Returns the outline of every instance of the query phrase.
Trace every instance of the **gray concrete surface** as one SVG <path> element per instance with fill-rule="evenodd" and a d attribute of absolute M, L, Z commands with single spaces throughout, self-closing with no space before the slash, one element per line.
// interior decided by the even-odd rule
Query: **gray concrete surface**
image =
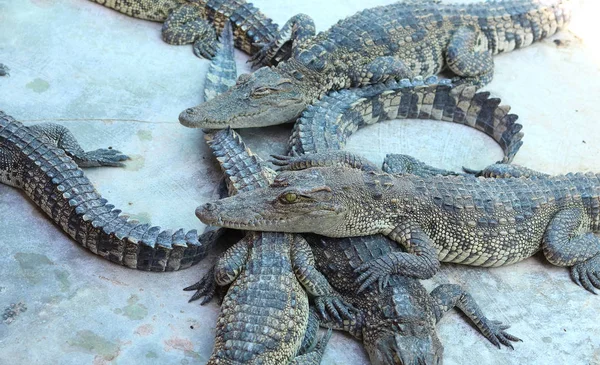
<path fill-rule="evenodd" d="M 160 24 L 132 19 L 84 0 L 0 0 L 0 61 L 11 67 L 11 77 L 0 79 L 0 109 L 27 123 L 54 121 L 69 126 L 87 149 L 112 146 L 133 156 L 124 169 L 90 169 L 86 172 L 105 198 L 138 218 L 164 227 L 204 229 L 193 213 L 196 206 L 210 199 L 220 177 L 198 130 L 185 129 L 176 121 L 180 111 L 199 102 L 208 63 L 193 56 L 190 46 L 169 46 L 160 40 Z M 176 273 L 146 273 L 123 268 L 102 260 L 76 245 L 16 189 L 0 185 L 0 313 L 12 303 L 23 302 L 27 308 L 10 323 L 0 323 L 0 364 L 203 364 L 211 354 L 218 305 L 187 304 L 189 294 L 180 289 L 198 280 L 207 264 Z M 445 265 L 440 275 L 425 283 L 429 289 L 442 282 L 459 283 L 470 291 L 490 317 L 513 325 L 510 331 L 524 340 L 513 350 L 495 348 L 473 329 L 460 314 L 452 312 L 438 325 L 447 364 L 600 364 L 600 299 L 572 283 L 567 270 L 552 266 L 541 255 L 511 266 L 491 270 Z M 598 4 L 581 1 L 571 30 L 553 38 L 565 41 L 560 48 L 551 40 L 496 58 L 496 77 L 487 88 L 513 107 L 525 129 L 524 145 L 514 162 L 552 173 L 599 170 L 600 126 L 596 122 L 600 92 L 600 45 L 597 28 Z M 465 127 L 425 121 L 391 121 L 359 131 L 349 142 L 348 150 L 364 154 L 379 164 L 387 152 L 410 153 L 427 162 L 445 168 L 482 167 L 502 155 L 491 139 Z M 365 7 L 388 3 L 392 0 L 354 1 L 332 0 L 276 1 L 258 0 L 254 3 L 281 24 L 298 11 L 313 15 L 319 31 Z M 240 131 L 250 147 L 264 156 L 282 151 L 291 127 L 283 126 Z M 334 334 L 326 353 L 324 364 L 364 364 L 368 362 L 360 344 L 343 334 Z M 241 70 L 247 69 L 244 56 L 238 53 Z"/>

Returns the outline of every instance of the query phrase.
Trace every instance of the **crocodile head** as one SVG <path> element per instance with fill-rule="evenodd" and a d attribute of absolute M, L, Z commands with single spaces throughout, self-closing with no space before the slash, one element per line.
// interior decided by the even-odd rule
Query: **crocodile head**
<path fill-rule="evenodd" d="M 226 92 L 206 102 L 182 112 L 179 117 L 180 123 L 188 127 L 195 128 L 221 129 L 230 126 L 234 128 L 260 127 L 281 124 L 293 120 L 300 115 L 311 100 L 305 94 L 300 80 L 287 76 L 276 68 L 264 67 L 251 74 L 244 74 L 239 77 L 235 86 Z"/>
<path fill-rule="evenodd" d="M 396 323 L 396 328 L 392 331 L 378 329 L 377 331 L 367 332 L 364 335 L 364 342 L 372 364 L 383 365 L 419 365 L 423 364 L 432 365 L 442 364 L 443 347 L 432 326 L 419 323 Z"/>
<path fill-rule="evenodd" d="M 368 174 L 359 170 L 337 167 L 329 168 L 313 168 L 300 171 L 291 171 L 280 173 L 269 187 L 241 193 L 234 196 L 204 205 L 196 210 L 196 214 L 201 221 L 208 224 L 238 229 L 298 233 L 315 233 L 332 237 L 344 237 L 365 235 L 378 233 L 390 226 L 390 217 L 385 208 L 385 202 L 381 199 L 367 199 L 373 193 Z"/>

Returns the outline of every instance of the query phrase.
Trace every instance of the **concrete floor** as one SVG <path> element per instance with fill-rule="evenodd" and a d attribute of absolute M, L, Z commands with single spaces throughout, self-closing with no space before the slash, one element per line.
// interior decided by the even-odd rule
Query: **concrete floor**
<path fill-rule="evenodd" d="M 132 19 L 84 0 L 0 0 L 0 61 L 11 68 L 11 77 L 0 79 L 0 109 L 27 123 L 54 121 L 68 126 L 87 149 L 111 146 L 132 156 L 125 169 L 88 169 L 87 174 L 107 200 L 141 220 L 167 227 L 204 229 L 193 213 L 196 206 L 210 200 L 220 176 L 202 139 L 202 132 L 181 127 L 176 118 L 181 110 L 199 103 L 208 62 L 194 57 L 190 46 L 169 46 L 160 39 L 160 24 Z M 189 294 L 180 289 L 198 280 L 207 264 L 176 273 L 149 273 L 129 270 L 102 260 L 75 244 L 15 188 L 0 186 L 0 313 L 12 303 L 22 303 L 17 315 L 0 324 L 0 364 L 180 364 L 203 363 L 210 357 L 218 305 L 187 304 Z M 511 266 L 491 270 L 447 265 L 435 279 L 424 283 L 429 289 L 442 282 L 459 283 L 469 290 L 490 318 L 512 324 L 510 332 L 524 340 L 514 350 L 494 348 L 454 311 L 438 325 L 447 364 L 547 364 L 551 363 L 600 364 L 600 299 L 572 283 L 567 270 L 552 266 L 541 255 Z M 600 125 L 594 122 L 600 110 L 597 103 L 600 93 L 600 49 L 594 15 L 600 13 L 598 4 L 575 1 L 584 8 L 575 16 L 571 30 L 553 37 L 563 41 L 560 47 L 551 40 L 496 58 L 496 79 L 486 88 L 510 104 L 524 126 L 524 145 L 514 161 L 550 173 L 599 170 Z M 466 127 L 426 121 L 392 121 L 358 131 L 347 148 L 380 163 L 387 152 L 409 153 L 431 164 L 446 168 L 481 167 L 500 158 L 500 150 L 490 139 Z M 278 1 L 258 0 L 254 3 L 281 25 L 292 15 L 301 12 L 314 16 L 318 30 L 324 30 L 338 20 L 368 6 L 387 4 L 393 0 L 354 1 L 332 0 Z M 291 126 L 240 131 L 249 146 L 263 156 L 282 152 Z M 360 344 L 343 334 L 335 334 L 326 352 L 324 364 L 364 364 L 368 362 Z M 240 71 L 248 69 L 239 53 Z"/>

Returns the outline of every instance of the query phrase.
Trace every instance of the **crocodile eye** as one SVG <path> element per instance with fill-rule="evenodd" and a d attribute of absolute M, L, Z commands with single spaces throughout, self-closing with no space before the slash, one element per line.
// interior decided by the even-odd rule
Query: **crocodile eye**
<path fill-rule="evenodd" d="M 296 202 L 298 198 L 298 195 L 295 193 L 290 193 L 292 192 L 284 194 L 281 198 L 282 202 L 289 204 Z"/>
<path fill-rule="evenodd" d="M 268 87 L 259 87 L 253 90 L 252 89 L 251 96 L 257 98 L 258 98 L 271 94 L 275 89 Z"/>
<path fill-rule="evenodd" d="M 249 81 L 251 77 L 251 75 L 250 73 L 246 73 L 239 76 L 236 82 L 236 85 L 240 85 L 245 83 Z"/>

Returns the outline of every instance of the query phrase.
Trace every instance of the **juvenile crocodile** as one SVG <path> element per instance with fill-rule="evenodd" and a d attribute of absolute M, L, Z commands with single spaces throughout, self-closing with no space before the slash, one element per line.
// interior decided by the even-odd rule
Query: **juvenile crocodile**
<path fill-rule="evenodd" d="M 199 238 L 195 230 L 186 232 L 182 229 L 175 231 L 165 230 L 129 219 L 100 196 L 78 166 L 120 166 L 127 157 L 116 150 L 102 149 L 90 152 L 84 152 L 70 132 L 64 127 L 54 124 L 46 124 L 26 127 L 0 110 L 0 182 L 20 189 L 67 234 L 84 247 L 110 261 L 132 268 L 154 271 L 169 271 L 187 268 L 201 260 L 206 255 L 205 239 L 215 236 L 211 234 Z"/>
<path fill-rule="evenodd" d="M 578 284 L 591 292 L 600 287 L 600 239 L 593 234 L 600 231 L 600 181 L 598 175 L 577 173 L 560 176 L 500 179 L 489 179 L 459 176 L 433 176 L 393 175 L 341 167 L 326 167 L 282 172 L 270 187 L 248 192 L 207 204 L 197 209 L 196 214 L 204 223 L 231 228 L 301 233 L 308 232 L 334 237 L 347 237 L 382 233 L 401 244 L 409 252 L 386 255 L 359 268 L 361 290 L 378 280 L 381 286 L 393 272 L 427 279 L 439 271 L 440 261 L 486 267 L 506 265 L 528 258 L 540 250 L 553 265 L 571 267 L 571 277 Z M 327 159 L 316 154 L 308 156 L 320 159 Z"/>
<path fill-rule="evenodd" d="M 404 364 L 418 363 L 435 364 L 441 363 L 443 348 L 435 332 L 435 325 L 442 317 L 445 312 L 456 306 L 472 319 L 484 336 L 499 348 L 501 344 L 512 348 L 510 341 L 520 340 L 504 331 L 509 327 L 485 317 L 472 297 L 457 285 L 442 285 L 429 294 L 417 279 L 396 275 L 390 276 L 390 285 L 380 292 L 372 287 L 360 294 L 356 293 L 358 286 L 353 280 L 358 276 L 354 269 L 369 261 L 400 249 L 390 239 L 380 235 L 364 237 L 338 239 L 309 235 L 305 235 L 315 256 L 315 265 L 328 279 L 345 301 L 352 304 L 358 311 L 351 320 L 343 320 L 321 315 L 320 321 L 323 326 L 347 331 L 364 343 L 373 364 L 396 364 L 395 359 L 402 359 Z M 273 180 L 273 173 L 252 152 L 247 149 L 237 134 L 230 130 L 222 130 L 210 143 L 224 171 L 232 190 L 246 190 L 263 187 Z"/>
<path fill-rule="evenodd" d="M 429 77 L 424 80 L 420 77 L 413 80 L 404 79 L 399 82 L 391 81 L 385 84 L 380 84 L 357 89 L 349 89 L 331 93 L 307 108 L 295 124 L 289 141 L 290 155 L 341 150 L 345 145 L 347 138 L 359 128 L 386 120 L 399 119 L 422 119 L 447 121 L 472 127 L 484 133 L 496 141 L 504 151 L 503 163 L 511 162 L 521 146 L 523 136 L 522 125 L 516 122 L 518 115 L 509 114 L 510 106 L 501 104 L 501 99 L 491 98 L 489 92 L 476 92 L 476 87 L 466 85 L 454 86 L 447 80 L 440 80 L 436 77 Z"/>
<path fill-rule="evenodd" d="M 251 232 L 225 252 L 212 272 L 217 285 L 230 285 L 222 304 L 216 327 L 216 337 L 214 349 L 208 364 L 238 364 L 242 363 L 263 364 L 282 364 L 319 363 L 327 338 L 320 341 L 320 351 L 310 351 L 310 345 L 315 337 L 318 326 L 316 316 L 309 313 L 308 293 L 315 298 L 319 308 L 337 318 L 350 317 L 346 304 L 341 300 L 322 275 L 315 269 L 312 254 L 305 240 L 299 235 L 275 233 Z M 210 145 L 223 168 L 246 168 L 248 161 L 254 165 L 259 163 L 257 156 L 250 153 L 239 153 L 247 150 L 231 129 L 208 135 Z M 232 194 L 255 188 L 254 179 L 248 182 L 232 179 L 236 182 L 228 185 Z M 255 172 L 262 177 L 255 180 L 264 182 L 260 186 L 266 186 L 275 174 L 272 170 L 266 169 Z M 235 155 L 236 166 L 228 159 Z M 236 153 L 230 154 L 231 149 Z"/>
<path fill-rule="evenodd" d="M 263 67 L 252 74 L 241 75 L 235 87 L 213 100 L 182 112 L 178 118 L 183 125 L 196 128 L 223 128 L 227 126 L 234 128 L 257 127 L 285 123 L 298 117 L 305 108 L 331 91 L 386 82 L 391 79 L 410 78 L 435 74 L 447 67 L 459 77 L 456 82 L 482 86 L 491 81 L 493 73 L 493 55 L 520 48 L 553 34 L 568 23 L 570 16 L 570 2 L 566 0 L 546 5 L 536 0 L 509 0 L 499 2 L 493 1 L 468 4 L 440 4 L 433 1 L 408 1 L 367 9 L 339 22 L 326 31 L 310 38 L 304 31 L 303 24 L 309 22 L 308 28 L 314 28 L 306 16 L 292 18 L 282 29 L 281 34 L 301 34 L 302 41 L 293 43 L 290 59 L 278 64 L 276 68 Z"/>
<path fill-rule="evenodd" d="M 278 25 L 274 23 L 255 7 L 244 0 L 90 0 L 133 17 L 163 23 L 162 32 L 162 37 L 165 42 L 175 45 L 188 44 L 192 43 L 194 52 L 197 57 L 212 58 L 218 48 L 216 32 L 220 32 L 228 19 L 232 23 L 235 46 L 239 49 L 251 55 L 260 50 L 259 44 L 269 42 L 277 36 Z M 265 65 L 270 63 L 265 59 Z"/>

